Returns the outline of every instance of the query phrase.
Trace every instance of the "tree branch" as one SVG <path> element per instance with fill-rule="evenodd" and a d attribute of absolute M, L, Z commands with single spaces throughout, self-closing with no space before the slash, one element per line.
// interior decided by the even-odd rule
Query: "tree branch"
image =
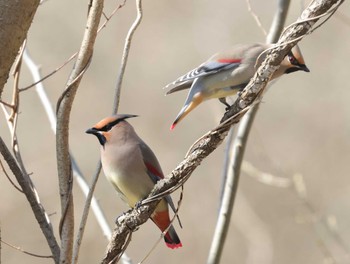
<path fill-rule="evenodd" d="M 114 105 L 113 114 L 116 114 L 118 111 L 120 97 L 122 84 L 125 72 L 127 62 L 131 45 L 132 38 L 137 28 L 140 24 L 142 19 L 143 12 L 142 9 L 142 0 L 136 0 L 137 16 L 134 22 L 130 28 L 127 35 L 124 47 L 122 59 L 120 69 L 117 80 L 115 97 L 114 100 Z"/>
<path fill-rule="evenodd" d="M 81 47 L 78 54 L 77 59 L 68 81 L 64 92 L 58 102 L 57 107 L 57 125 L 56 148 L 59 185 L 61 200 L 61 208 L 62 214 L 60 224 L 61 248 L 61 255 L 60 259 L 61 263 L 71 263 L 74 232 L 74 212 L 72 190 L 72 174 L 71 161 L 69 153 L 69 127 L 70 113 L 75 95 L 84 72 L 85 72 L 92 57 L 93 49 L 101 16 L 103 9 L 103 0 L 96 0 L 92 2 L 92 6 L 89 12 L 86 28 Z"/>
<path fill-rule="evenodd" d="M 39 0 L 17 1 L 0 0 L 0 15 L 1 19 L 0 42 L 0 99 L 5 84 L 8 78 L 11 67 L 14 62 L 17 55 L 19 49 L 23 43 L 26 37 L 27 32 L 31 24 L 36 11 L 40 2 Z"/>
<path fill-rule="evenodd" d="M 41 229 L 44 234 L 49 246 L 56 264 L 59 262 L 60 250 L 59 246 L 55 238 L 53 230 L 49 219 L 47 215 L 38 198 L 37 194 L 25 178 L 26 177 L 22 172 L 16 161 L 5 144 L 0 136 L 0 151 L 5 160 L 16 178 L 24 193 L 31 207 L 35 217 Z"/>

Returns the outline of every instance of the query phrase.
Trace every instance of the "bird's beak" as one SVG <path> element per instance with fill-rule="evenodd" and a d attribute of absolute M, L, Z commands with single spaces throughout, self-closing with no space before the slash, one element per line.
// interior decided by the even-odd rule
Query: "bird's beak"
<path fill-rule="evenodd" d="M 302 70 L 306 72 L 310 72 L 310 71 L 306 65 L 304 64 L 300 64 L 302 65 L 299 65 L 300 70 Z"/>
<path fill-rule="evenodd" d="M 95 128 L 91 128 L 87 130 L 86 131 L 87 134 L 91 134 L 95 135 L 98 139 L 100 144 L 104 147 L 104 146 L 106 142 L 106 138 L 101 131 L 100 131 Z"/>
<path fill-rule="evenodd" d="M 170 128 L 170 130 L 173 130 L 178 123 L 191 111 L 203 101 L 203 98 L 201 94 L 199 93 L 192 98 L 192 100 L 189 104 L 185 104 L 178 115 L 173 123 Z"/>
<path fill-rule="evenodd" d="M 90 134 L 94 134 L 95 135 L 99 134 L 99 131 L 97 129 L 93 128 L 89 128 L 89 129 L 85 131 L 85 133 Z"/>

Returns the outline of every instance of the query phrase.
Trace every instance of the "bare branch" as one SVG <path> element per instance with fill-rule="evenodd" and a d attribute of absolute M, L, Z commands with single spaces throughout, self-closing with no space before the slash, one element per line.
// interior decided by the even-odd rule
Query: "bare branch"
<path fill-rule="evenodd" d="M 220 209 L 214 236 L 212 242 L 209 254 L 207 263 L 210 264 L 219 263 L 222 253 L 224 245 L 225 240 L 228 232 L 230 220 L 232 213 L 235 197 L 237 192 L 242 161 L 248 135 L 249 134 L 242 133 L 243 126 L 239 126 L 237 134 L 232 148 L 231 155 L 232 159 L 229 165 L 228 176 L 226 180 Z M 248 119 L 243 119 L 242 122 L 247 120 Z"/>
<path fill-rule="evenodd" d="M 120 69 L 117 80 L 115 97 L 114 100 L 114 105 L 113 114 L 116 114 L 118 111 L 120 97 L 122 85 L 129 53 L 131 45 L 132 38 L 138 26 L 140 25 L 142 18 L 143 11 L 142 10 L 142 0 L 136 0 L 137 16 L 134 22 L 130 28 L 127 35 L 125 42 L 123 54 Z"/>
<path fill-rule="evenodd" d="M 49 256 L 43 255 L 32 253 L 22 249 L 22 248 L 15 246 L 1 239 L 1 243 L 3 243 L 8 246 L 14 249 L 23 253 L 34 257 L 43 258 L 53 258 L 53 256 Z"/>
<path fill-rule="evenodd" d="M 240 121 L 242 117 L 250 108 L 262 95 L 265 87 L 273 73 L 277 70 L 284 57 L 297 42 L 309 31 L 319 18 L 317 17 L 331 9 L 333 5 L 339 5 L 344 1 L 330 0 L 317 1 L 313 1 L 307 9 L 302 14 L 297 24 L 289 28 L 285 32 L 280 39 L 279 45 L 269 51 L 265 59 L 250 82 L 241 94 L 229 111 L 226 112 L 219 126 L 205 135 L 192 149 L 190 153 L 172 172 L 169 178 L 159 181 L 151 193 L 149 197 L 167 190 L 169 188 L 176 185 L 182 180 L 190 175 L 201 162 L 206 157 L 220 145 L 228 133 L 230 126 Z M 108 247 L 107 252 L 101 263 L 109 263 L 122 253 L 124 249 L 128 239 L 136 228 L 147 220 L 154 210 L 157 204 L 156 201 L 141 206 L 129 211 L 117 225 L 113 233 L 112 240 Z"/>
<path fill-rule="evenodd" d="M 39 223 L 41 229 L 45 236 L 54 258 L 56 264 L 59 262 L 60 249 L 56 240 L 54 234 L 50 221 L 43 207 L 40 202 L 36 192 L 30 184 L 28 184 L 28 175 L 24 175 L 21 170 L 16 161 L 11 154 L 1 137 L 0 138 L 0 151 L 5 160 L 16 178 L 24 193 L 30 205 L 38 223 Z"/>
<path fill-rule="evenodd" d="M 269 33 L 267 36 L 267 40 L 266 38 L 267 43 L 274 43 L 279 40 L 278 39 L 283 29 L 287 15 L 289 9 L 290 1 L 291 0 L 279 0 L 278 2 L 278 6 L 270 28 Z"/>
<path fill-rule="evenodd" d="M 23 192 L 12 180 L 5 169 L 3 165 L 1 159 L 0 162 L 0 166 L 3 172 L 9 181 L 14 187 L 16 189 L 20 192 L 23 193 Z"/>
<path fill-rule="evenodd" d="M 65 90 L 57 106 L 57 129 L 56 144 L 57 162 L 60 194 L 61 198 L 61 207 L 62 215 L 60 223 L 61 249 L 61 255 L 60 259 L 61 263 L 70 263 L 72 256 L 73 239 L 74 233 L 74 214 L 72 190 L 72 175 L 71 160 L 69 152 L 69 129 L 70 113 L 75 96 L 77 90 L 83 75 L 81 74 L 87 67 L 92 57 L 93 49 L 101 16 L 102 16 L 103 6 L 103 0 L 94 0 L 88 16 L 86 28 L 81 47 L 78 54 L 76 62 L 70 76 Z"/>
<path fill-rule="evenodd" d="M 24 39 L 26 38 L 27 32 L 31 24 L 36 11 L 40 2 L 39 0 L 19 1 L 8 1 L 0 0 L 0 16 L 2 20 L 1 26 L 0 37 L 0 56 L 1 60 L 0 69 L 0 99 L 2 94 L 3 88 L 8 78 L 11 67 L 14 62 L 17 55 L 19 49 L 23 43 Z"/>
<path fill-rule="evenodd" d="M 246 0 L 247 4 L 248 10 L 254 19 L 255 19 L 256 23 L 263 33 L 265 37 L 267 34 L 267 33 L 261 22 L 259 18 L 253 10 L 251 6 L 250 0 Z"/>

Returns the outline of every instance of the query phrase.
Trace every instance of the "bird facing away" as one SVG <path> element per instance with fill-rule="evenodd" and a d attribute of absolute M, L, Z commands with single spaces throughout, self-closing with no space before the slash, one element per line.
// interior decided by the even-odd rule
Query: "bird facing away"
<path fill-rule="evenodd" d="M 202 102 L 209 99 L 217 98 L 228 107 L 229 106 L 226 102 L 225 97 L 234 95 L 238 92 L 244 89 L 259 67 L 266 56 L 265 50 L 274 46 L 274 44 L 267 44 L 257 43 L 248 45 L 236 45 L 227 50 L 214 55 L 198 67 L 185 74 L 166 86 L 167 91 L 167 95 L 174 92 L 190 88 L 187 98 L 184 105 L 177 116 L 171 127 L 171 130 L 191 111 Z M 287 55 L 282 62 L 278 70 L 273 75 L 271 79 L 275 79 L 286 73 L 289 73 L 301 70 L 309 73 L 309 70 L 305 64 L 302 54 L 298 46 L 294 46 L 292 50 Z"/>
<path fill-rule="evenodd" d="M 100 121 L 93 127 L 87 130 L 86 133 L 95 135 L 98 139 L 101 145 L 101 160 L 104 173 L 107 178 L 112 184 L 122 199 L 132 208 L 142 199 L 146 198 L 153 188 L 156 182 L 164 177 L 162 170 L 154 153 L 143 141 L 136 133 L 134 129 L 125 119 L 135 117 L 135 115 L 122 114 L 108 117 Z M 159 228 L 162 232 L 170 227 L 164 237 L 165 242 L 168 247 L 174 249 L 182 246 L 179 238 L 174 228 L 170 223 L 168 203 L 175 212 L 174 205 L 170 196 L 168 195 L 160 201 L 151 217 L 153 221 Z"/>

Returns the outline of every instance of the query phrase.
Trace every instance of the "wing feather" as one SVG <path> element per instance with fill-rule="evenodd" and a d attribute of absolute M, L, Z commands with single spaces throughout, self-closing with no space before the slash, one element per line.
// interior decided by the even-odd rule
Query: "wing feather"
<path fill-rule="evenodd" d="M 236 68 L 240 65 L 241 61 L 240 59 L 220 59 L 216 60 L 210 60 L 204 63 L 198 67 L 181 76 L 173 82 L 163 88 L 168 90 L 165 94 L 170 94 L 174 92 L 190 88 L 194 80 L 194 79 L 214 74 L 218 72 L 231 69 L 232 70 Z"/>

